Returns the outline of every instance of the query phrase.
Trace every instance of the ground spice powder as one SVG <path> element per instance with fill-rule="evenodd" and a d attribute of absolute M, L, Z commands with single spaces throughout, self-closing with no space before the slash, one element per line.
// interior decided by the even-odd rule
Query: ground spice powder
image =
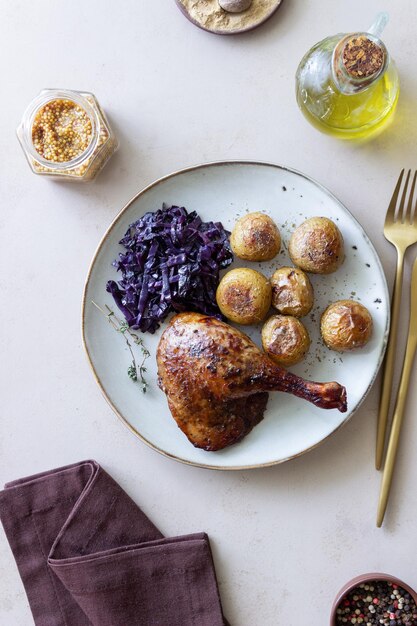
<path fill-rule="evenodd" d="M 276 7 L 280 4 L 282 0 L 253 0 L 250 8 L 241 13 L 231 13 L 226 11 L 221 8 L 217 0 L 179 0 L 186 11 L 195 22 L 208 30 L 230 32 L 251 28 L 268 17 Z"/>

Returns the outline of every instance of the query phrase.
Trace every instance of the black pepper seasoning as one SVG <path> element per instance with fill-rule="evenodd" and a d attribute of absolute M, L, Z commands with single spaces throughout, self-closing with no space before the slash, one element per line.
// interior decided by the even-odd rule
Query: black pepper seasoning
<path fill-rule="evenodd" d="M 346 594 L 340 602 L 336 610 L 336 626 L 354 625 L 371 626 L 417 626 L 417 607 L 415 601 L 406 590 L 394 583 L 380 580 L 367 583 L 362 583 Z"/>

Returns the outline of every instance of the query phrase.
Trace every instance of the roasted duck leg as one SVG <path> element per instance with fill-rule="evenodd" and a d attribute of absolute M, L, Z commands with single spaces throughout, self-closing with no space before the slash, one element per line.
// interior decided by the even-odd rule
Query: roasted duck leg
<path fill-rule="evenodd" d="M 239 441 L 261 421 L 267 404 L 269 391 L 283 391 L 307 400 L 319 407 L 329 409 L 337 408 L 343 413 L 347 409 L 345 388 L 335 382 L 325 383 L 309 382 L 276 365 L 243 333 L 216 318 L 196 313 L 182 313 L 174 317 L 162 335 L 157 352 L 159 387 L 166 393 L 170 410 L 178 425 L 194 446 L 210 451 L 219 450 Z"/>

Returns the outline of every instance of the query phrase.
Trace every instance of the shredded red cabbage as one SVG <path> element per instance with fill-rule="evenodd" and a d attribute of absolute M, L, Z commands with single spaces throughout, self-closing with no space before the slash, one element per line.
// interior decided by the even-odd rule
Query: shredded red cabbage
<path fill-rule="evenodd" d="M 233 256 L 229 242 L 229 233 L 220 222 L 203 222 L 195 211 L 188 213 L 185 208 L 176 206 L 168 207 L 164 205 L 162 209 L 147 213 L 131 225 L 120 242 L 126 249 L 113 264 L 123 276 L 120 281 L 108 280 L 106 288 L 112 296 L 131 328 L 154 333 L 170 312 L 195 311 L 216 316 L 221 316 L 216 303 L 215 293 L 219 282 L 219 272 L 233 261 Z"/>

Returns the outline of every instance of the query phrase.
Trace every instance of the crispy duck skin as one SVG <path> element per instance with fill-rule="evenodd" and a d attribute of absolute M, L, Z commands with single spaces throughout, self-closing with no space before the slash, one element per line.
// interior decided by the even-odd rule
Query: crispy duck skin
<path fill-rule="evenodd" d="M 181 313 L 173 318 L 161 337 L 157 351 L 158 383 L 167 396 L 169 408 L 179 427 L 194 446 L 209 451 L 219 450 L 239 441 L 253 429 L 262 419 L 267 403 L 269 391 L 283 391 L 304 399 L 321 408 L 331 409 L 335 408 L 344 413 L 347 409 L 345 388 L 336 382 L 318 383 L 307 381 L 275 364 L 243 333 L 216 318 L 197 313 Z"/>

